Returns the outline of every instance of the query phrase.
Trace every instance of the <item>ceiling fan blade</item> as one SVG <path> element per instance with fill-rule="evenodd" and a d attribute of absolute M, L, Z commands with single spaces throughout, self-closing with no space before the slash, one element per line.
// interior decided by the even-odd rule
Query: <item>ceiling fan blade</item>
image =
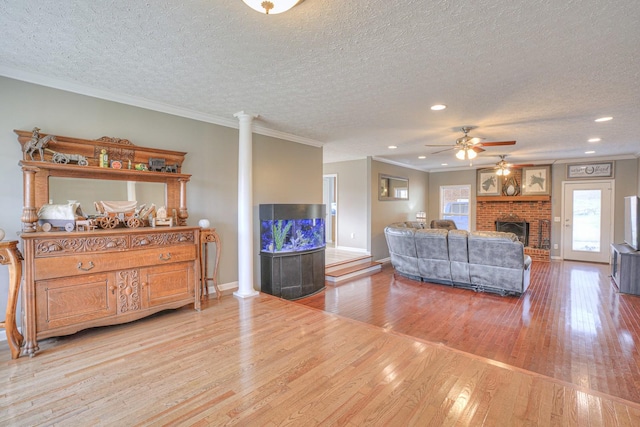
<path fill-rule="evenodd" d="M 536 166 L 533 164 L 517 164 L 513 165 L 510 165 L 507 167 L 517 169 L 525 167 L 531 167 Z"/>
<path fill-rule="evenodd" d="M 452 147 L 452 145 L 450 144 L 434 144 L 436 145 L 429 144 L 424 145 L 427 147 Z"/>
<path fill-rule="evenodd" d="M 476 152 L 476 153 L 480 153 L 485 151 L 487 151 L 482 148 L 479 146 L 477 145 L 470 148 L 470 149 Z"/>
<path fill-rule="evenodd" d="M 515 145 L 516 143 L 516 141 L 502 141 L 498 142 L 481 142 L 475 145 L 482 146 L 496 146 Z"/>
<path fill-rule="evenodd" d="M 431 153 L 429 154 L 435 154 L 442 153 L 442 152 L 451 150 L 457 147 L 451 147 L 441 150 Z"/>

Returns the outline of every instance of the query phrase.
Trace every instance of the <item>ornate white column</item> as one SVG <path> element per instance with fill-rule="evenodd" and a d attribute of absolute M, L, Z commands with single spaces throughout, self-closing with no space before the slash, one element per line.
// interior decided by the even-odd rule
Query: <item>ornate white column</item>
<path fill-rule="evenodd" d="M 255 296 L 259 294 L 253 287 L 253 239 L 252 232 L 253 228 L 252 175 L 252 123 L 254 116 L 241 111 L 233 115 L 239 120 L 238 196 L 238 278 L 239 286 L 234 295 L 243 298 Z"/>

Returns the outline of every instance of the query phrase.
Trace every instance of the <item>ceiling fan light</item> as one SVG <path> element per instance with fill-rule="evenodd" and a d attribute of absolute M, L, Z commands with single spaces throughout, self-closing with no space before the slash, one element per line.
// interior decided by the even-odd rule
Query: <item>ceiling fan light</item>
<path fill-rule="evenodd" d="M 303 0 L 242 0 L 246 5 L 255 10 L 262 13 L 270 15 L 282 13 L 288 11 Z"/>
<path fill-rule="evenodd" d="M 503 175 L 504 171 L 502 169 L 498 169 L 496 172 L 496 175 L 501 176 Z"/>
<path fill-rule="evenodd" d="M 463 149 L 461 149 L 456 153 L 456 157 L 461 160 L 464 160 L 466 156 L 466 151 Z"/>
<path fill-rule="evenodd" d="M 503 175 L 506 176 L 510 174 L 510 170 L 509 169 L 506 169 L 503 171 Z"/>
<path fill-rule="evenodd" d="M 471 160 L 477 157 L 477 153 L 473 150 L 469 149 L 467 151 L 467 155 L 470 160 Z"/>

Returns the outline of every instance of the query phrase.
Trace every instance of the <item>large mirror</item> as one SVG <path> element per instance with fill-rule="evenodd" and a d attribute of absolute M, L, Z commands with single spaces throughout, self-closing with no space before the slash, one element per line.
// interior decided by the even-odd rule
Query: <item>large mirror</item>
<path fill-rule="evenodd" d="M 49 177 L 49 193 L 50 203 L 59 204 L 64 204 L 71 200 L 79 202 L 83 212 L 88 215 L 93 215 L 97 213 L 94 206 L 95 201 L 138 201 L 138 208 L 144 204 L 149 207 L 153 203 L 158 207 L 165 206 L 166 202 L 165 196 L 166 190 L 164 183 L 108 180 L 58 177 Z"/>
<path fill-rule="evenodd" d="M 409 199 L 409 180 L 406 178 L 397 177 L 381 174 L 379 174 L 379 185 L 378 200 L 384 201 L 397 200 L 404 200 Z"/>

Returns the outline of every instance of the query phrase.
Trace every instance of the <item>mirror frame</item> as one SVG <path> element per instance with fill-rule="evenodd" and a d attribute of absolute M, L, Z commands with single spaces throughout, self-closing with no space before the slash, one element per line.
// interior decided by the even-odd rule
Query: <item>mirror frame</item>
<path fill-rule="evenodd" d="M 388 201 L 409 200 L 409 179 L 402 177 L 398 177 L 380 173 L 378 176 L 378 201 Z M 398 195 L 390 195 L 391 191 L 398 188 L 404 188 L 397 184 L 406 183 L 406 195 L 396 196 Z"/>
<path fill-rule="evenodd" d="M 89 140 L 55 135 L 48 143 L 48 148 L 41 159 L 36 153 L 36 161 L 28 157 L 24 147 L 33 137 L 33 131 L 14 130 L 23 149 L 24 157 L 19 163 L 23 172 L 23 208 L 21 220 L 23 224 L 23 232 L 28 233 L 37 231 L 38 209 L 49 202 L 49 177 L 84 178 L 120 181 L 157 182 L 166 184 L 165 194 L 166 208 L 169 213 L 175 209 L 178 217 L 178 225 L 185 226 L 188 215 L 186 201 L 186 185 L 192 175 L 180 173 L 186 152 L 182 152 L 136 146 L 128 140 L 109 137 L 103 137 L 96 140 Z M 175 164 L 178 168 L 175 173 L 120 168 L 100 167 L 98 157 L 102 150 L 106 151 L 110 159 L 126 161 L 130 160 L 132 164 L 148 164 L 151 158 L 164 158 L 169 165 Z M 57 163 L 52 160 L 53 153 L 59 153 L 84 156 L 89 164 L 85 166 L 69 163 Z M 49 135 L 39 133 L 41 139 Z"/>

